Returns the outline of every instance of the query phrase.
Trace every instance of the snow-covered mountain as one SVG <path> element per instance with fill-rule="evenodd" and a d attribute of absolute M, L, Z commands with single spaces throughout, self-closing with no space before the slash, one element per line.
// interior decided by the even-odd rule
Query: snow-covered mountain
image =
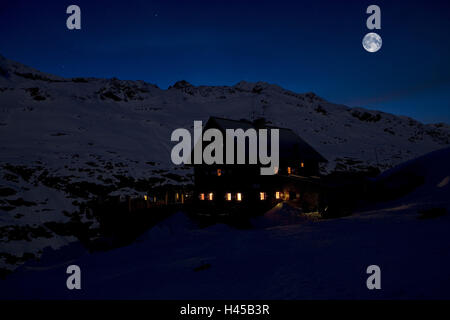
<path fill-rule="evenodd" d="M 192 128 L 194 119 L 206 121 L 211 115 L 235 119 L 264 117 L 275 125 L 292 129 L 330 161 L 324 171 L 343 170 L 364 170 L 370 167 L 387 169 L 399 163 L 447 146 L 450 140 L 450 127 L 445 124 L 425 125 L 413 119 L 361 108 L 353 108 L 329 102 L 312 93 L 299 94 L 265 82 L 251 83 L 242 81 L 233 86 L 194 86 L 182 80 L 165 90 L 143 81 L 129 81 L 114 79 L 78 78 L 67 79 L 44 73 L 0 56 L 0 268 L 10 268 L 35 255 L 46 246 L 59 246 L 76 239 L 59 226 L 76 219 L 70 214 L 78 209 L 78 204 L 101 194 L 138 193 L 143 192 L 154 183 L 187 183 L 191 181 L 191 169 L 173 166 L 170 161 L 170 135 L 175 128 Z M 81 217 L 81 222 L 95 227 L 95 222 L 87 217 Z"/>

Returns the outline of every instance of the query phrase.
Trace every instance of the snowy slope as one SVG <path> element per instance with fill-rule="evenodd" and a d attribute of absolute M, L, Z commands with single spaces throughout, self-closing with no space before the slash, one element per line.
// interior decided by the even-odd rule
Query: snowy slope
<path fill-rule="evenodd" d="M 48 245 L 57 246 L 74 241 L 73 237 L 54 230 L 49 222 L 65 223 L 75 219 L 71 214 L 77 210 L 78 204 L 102 194 L 138 194 L 153 183 L 191 183 L 191 172 L 188 168 L 174 167 L 170 164 L 171 132 L 178 127 L 191 128 L 194 120 L 207 120 L 211 115 L 235 119 L 264 117 L 276 125 L 291 128 L 329 160 L 326 171 L 351 169 L 363 170 L 371 165 L 386 169 L 401 162 L 443 147 L 449 144 L 450 128 L 446 125 L 424 125 L 410 118 L 329 103 L 312 93 L 298 94 L 264 82 L 252 83 L 240 82 L 233 86 L 195 87 L 184 81 L 177 82 L 166 91 L 142 81 L 85 78 L 67 79 L 43 73 L 0 56 L 0 268 L 12 268 L 31 255 L 39 255 L 39 251 Z M 83 222 L 95 228 L 95 221 L 87 217 L 80 217 Z M 169 172 L 177 175 L 167 176 Z"/>
<path fill-rule="evenodd" d="M 107 252 L 89 254 L 76 247 L 68 247 L 59 251 L 61 259 L 54 260 L 55 253 L 47 252 L 39 263 L 29 263 L 5 280 L 0 290 L 0 298 L 9 299 L 21 298 L 106 299 L 449 299 L 450 265 L 449 234 L 450 221 L 449 176 L 450 147 L 420 158 L 387 172 L 384 178 L 402 171 L 423 176 L 425 183 L 411 194 L 391 202 L 380 204 L 349 217 L 329 220 L 299 219 L 292 224 L 285 224 L 285 220 L 273 225 L 275 212 L 285 217 L 299 214 L 285 204 L 280 205 L 266 216 L 254 219 L 256 228 L 248 230 L 236 230 L 223 225 L 217 225 L 203 229 L 196 228 L 182 213 L 177 213 L 148 232 L 132 245 Z M 65 269 L 70 264 L 80 265 L 82 272 L 82 291 L 68 291 L 65 286 Z M 366 286 L 366 267 L 374 264 L 381 268 L 381 290 L 368 290 Z M 424 218 L 419 213 L 438 206 L 447 212 L 443 216 Z"/>

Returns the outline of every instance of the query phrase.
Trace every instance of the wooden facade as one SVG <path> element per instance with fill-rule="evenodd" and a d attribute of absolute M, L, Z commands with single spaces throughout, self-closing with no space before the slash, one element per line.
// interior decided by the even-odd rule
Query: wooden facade
<path fill-rule="evenodd" d="M 261 164 L 208 165 L 204 164 L 194 165 L 194 177 L 195 185 L 193 198 L 196 206 L 212 213 L 217 212 L 225 212 L 238 208 L 242 208 L 251 211 L 259 211 L 271 207 L 278 202 L 288 200 L 295 201 L 306 210 L 314 210 L 318 205 L 320 194 L 320 179 L 319 164 L 327 160 L 290 129 L 274 127 L 268 124 L 262 119 L 252 122 L 241 120 L 240 121 L 211 117 L 205 126 L 204 130 L 211 128 L 219 129 L 224 135 L 226 129 L 241 129 L 246 130 L 250 128 L 259 129 L 279 129 L 279 143 L 280 147 L 279 154 L 280 162 L 275 175 L 260 175 Z"/>

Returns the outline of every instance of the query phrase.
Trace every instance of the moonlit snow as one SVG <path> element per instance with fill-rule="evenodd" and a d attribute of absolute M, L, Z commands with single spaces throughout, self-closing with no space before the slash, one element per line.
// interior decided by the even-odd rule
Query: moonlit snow
<path fill-rule="evenodd" d="M 150 178 L 165 183 L 178 183 L 172 177 L 183 177 L 189 182 L 192 169 L 171 165 L 170 152 L 174 144 L 170 140 L 171 132 L 178 128 L 190 129 L 194 120 L 206 121 L 211 116 L 235 119 L 264 117 L 277 126 L 290 128 L 317 150 L 329 161 L 323 172 L 352 170 L 361 171 L 373 166 L 383 171 L 399 163 L 448 146 L 450 139 L 450 127 L 445 124 L 423 124 L 410 118 L 362 108 L 352 108 L 327 101 L 312 93 L 296 93 L 265 82 L 253 83 L 242 81 L 230 86 L 195 86 L 181 80 L 167 90 L 143 81 L 87 78 L 67 79 L 44 73 L 0 56 L 0 187 L 3 193 L 0 197 L 0 269 L 13 270 L 23 263 L 22 257 L 33 255 L 38 259 L 43 248 L 57 248 L 78 240 L 73 236 L 67 236 L 64 232 L 56 233 L 47 227 L 55 223 L 63 224 L 70 221 L 70 214 L 78 209 L 76 203 L 83 203 L 97 196 L 90 191 L 112 189 L 110 196 L 140 194 L 136 186 L 123 182 Z M 94 230 L 99 223 L 83 215 L 80 220 Z"/>
<path fill-rule="evenodd" d="M 297 216 L 297 212 L 287 204 L 279 205 L 265 216 L 254 219 L 252 229 L 240 230 L 221 225 L 199 228 L 192 224 L 182 212 L 177 213 L 150 230 L 132 245 L 106 252 L 88 253 L 75 246 L 59 249 L 60 262 L 56 261 L 51 251 L 44 253 L 40 262 L 27 264 L 3 282 L 0 288 L 0 298 L 57 299 L 437 299 L 448 299 L 450 282 L 450 253 L 448 246 L 449 215 L 426 219 L 420 217 L 420 212 L 432 208 L 450 209 L 449 195 L 450 185 L 442 183 L 449 175 L 450 147 L 405 163 L 384 173 L 379 179 L 389 179 L 394 185 L 401 176 L 414 174 L 423 178 L 424 183 L 411 193 L 397 200 L 374 205 L 345 218 L 322 220 L 297 217 L 286 224 L 287 218 Z M 65 268 L 70 264 L 80 265 L 82 272 L 83 290 L 67 290 L 65 286 Z M 366 286 L 366 267 L 373 264 L 380 266 L 382 290 L 368 290 Z M 276 214 L 284 218 L 278 222 L 273 219 Z"/>

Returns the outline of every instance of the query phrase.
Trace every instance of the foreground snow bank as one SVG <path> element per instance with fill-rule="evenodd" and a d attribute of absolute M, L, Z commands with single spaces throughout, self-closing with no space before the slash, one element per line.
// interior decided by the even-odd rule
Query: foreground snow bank
<path fill-rule="evenodd" d="M 394 201 L 382 203 L 350 217 L 328 220 L 309 219 L 285 203 L 271 210 L 263 217 L 253 220 L 256 228 L 248 230 L 237 230 L 220 224 L 203 229 L 197 228 L 181 211 L 150 230 L 132 245 L 107 252 L 89 254 L 75 244 L 54 252 L 44 253 L 41 262 L 26 265 L 0 283 L 0 299 L 30 298 L 97 299 L 101 298 L 122 299 L 363 299 L 381 298 L 386 299 L 450 298 L 450 252 L 449 248 L 450 206 L 448 178 L 450 151 L 446 149 L 429 154 L 385 173 L 380 178 L 395 182 L 402 172 L 423 177 L 423 183 L 410 194 Z M 66 290 L 66 267 L 71 264 L 79 265 L 82 271 L 82 291 Z M 370 291 L 366 287 L 366 267 L 373 264 L 381 267 L 381 290 Z M 440 216 L 424 216 L 419 212 L 437 207 L 442 208 Z"/>
<path fill-rule="evenodd" d="M 293 225 L 302 224 L 308 221 L 314 221 L 320 219 L 320 214 L 317 212 L 305 213 L 293 203 L 282 202 L 279 203 L 273 208 L 267 212 L 261 217 L 254 218 L 252 221 L 252 226 L 255 228 L 264 228 L 280 226 Z"/>
<path fill-rule="evenodd" d="M 0 298 L 81 298 L 192 299 L 285 299 L 338 298 L 449 298 L 450 277 L 448 271 L 450 267 L 450 257 L 448 232 L 450 221 L 449 215 L 427 220 L 417 219 L 418 214 L 413 208 L 394 208 L 382 210 L 375 214 L 361 214 L 347 218 L 249 230 L 237 230 L 222 226 L 214 226 L 206 229 L 184 228 L 174 229 L 164 224 L 150 231 L 135 244 L 108 252 L 89 254 L 78 251 L 72 258 L 48 266 L 45 254 L 41 265 L 26 266 L 1 283 Z M 71 264 L 80 265 L 82 272 L 82 291 L 70 291 L 66 289 L 66 267 Z M 380 265 L 382 272 L 382 291 L 370 291 L 366 289 L 366 267 L 372 264 Z M 69 248 L 59 251 L 64 256 L 69 257 L 74 249 Z"/>
<path fill-rule="evenodd" d="M 411 191 L 401 199 L 403 203 L 407 203 L 419 206 L 424 210 L 440 206 L 445 207 L 448 202 L 450 191 L 450 148 L 445 148 L 427 154 L 418 158 L 403 163 L 385 172 L 378 177 L 377 182 L 387 193 L 396 193 L 398 190 Z"/>

